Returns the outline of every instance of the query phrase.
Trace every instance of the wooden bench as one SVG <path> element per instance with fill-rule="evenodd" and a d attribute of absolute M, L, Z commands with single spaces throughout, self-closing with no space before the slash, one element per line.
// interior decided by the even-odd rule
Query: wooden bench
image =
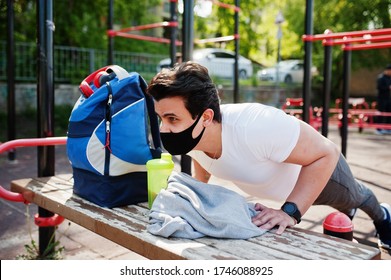
<path fill-rule="evenodd" d="M 380 249 L 369 246 L 301 229 L 288 229 L 281 235 L 275 234 L 273 230 L 258 237 L 246 240 L 220 239 L 206 237 L 193 240 L 177 238 L 165 238 L 150 234 L 147 230 L 149 210 L 146 203 L 111 209 L 100 207 L 73 194 L 73 181 L 71 173 L 51 177 L 20 179 L 11 182 L 11 191 L 22 193 L 25 199 L 47 210 L 57 214 L 126 248 L 150 259 L 185 259 L 202 260 L 215 259 L 220 260 L 243 259 L 257 259 L 278 260 L 287 259 L 291 260 L 310 259 L 380 259 Z"/>

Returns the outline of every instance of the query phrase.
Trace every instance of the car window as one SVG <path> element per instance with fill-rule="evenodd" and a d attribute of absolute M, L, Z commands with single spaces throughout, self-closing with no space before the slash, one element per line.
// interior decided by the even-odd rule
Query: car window
<path fill-rule="evenodd" d="M 235 57 L 234 56 L 230 54 L 222 52 L 215 52 L 214 54 L 216 58 L 227 58 L 231 59 Z"/>
<path fill-rule="evenodd" d="M 304 68 L 302 63 L 301 63 L 294 65 L 292 68 L 292 70 L 302 70 Z"/>

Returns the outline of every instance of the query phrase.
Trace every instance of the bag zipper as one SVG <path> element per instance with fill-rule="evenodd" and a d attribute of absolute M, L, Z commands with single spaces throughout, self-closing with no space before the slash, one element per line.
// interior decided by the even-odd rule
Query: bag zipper
<path fill-rule="evenodd" d="M 111 174 L 109 174 L 110 170 L 110 155 L 112 151 L 111 150 L 110 146 L 111 126 L 111 122 L 112 116 L 111 109 L 113 98 L 112 89 L 109 82 L 105 82 L 108 90 L 108 96 L 106 106 L 105 127 L 106 125 L 105 133 L 106 131 L 106 140 L 104 148 L 105 148 L 105 158 L 104 175 L 107 176 Z"/>

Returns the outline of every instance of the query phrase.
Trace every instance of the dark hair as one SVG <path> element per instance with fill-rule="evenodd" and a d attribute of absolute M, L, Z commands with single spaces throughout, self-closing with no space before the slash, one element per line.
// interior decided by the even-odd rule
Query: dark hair
<path fill-rule="evenodd" d="M 200 114 L 210 107 L 214 112 L 214 120 L 221 123 L 220 102 L 216 87 L 209 76 L 207 68 L 197 63 L 190 61 L 175 65 L 172 69 L 163 69 L 154 77 L 153 77 L 148 86 L 147 91 L 156 101 L 160 101 L 161 99 L 178 96 L 183 98 L 186 109 L 188 110 L 194 119 Z"/>

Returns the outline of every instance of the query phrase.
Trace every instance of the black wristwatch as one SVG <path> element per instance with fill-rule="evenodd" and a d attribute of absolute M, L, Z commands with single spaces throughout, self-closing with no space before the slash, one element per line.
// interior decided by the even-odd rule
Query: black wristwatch
<path fill-rule="evenodd" d="M 294 218 L 297 222 L 297 224 L 300 223 L 301 219 L 301 214 L 296 204 L 292 202 L 286 202 L 282 205 L 281 210 L 283 211 L 290 216 Z"/>

